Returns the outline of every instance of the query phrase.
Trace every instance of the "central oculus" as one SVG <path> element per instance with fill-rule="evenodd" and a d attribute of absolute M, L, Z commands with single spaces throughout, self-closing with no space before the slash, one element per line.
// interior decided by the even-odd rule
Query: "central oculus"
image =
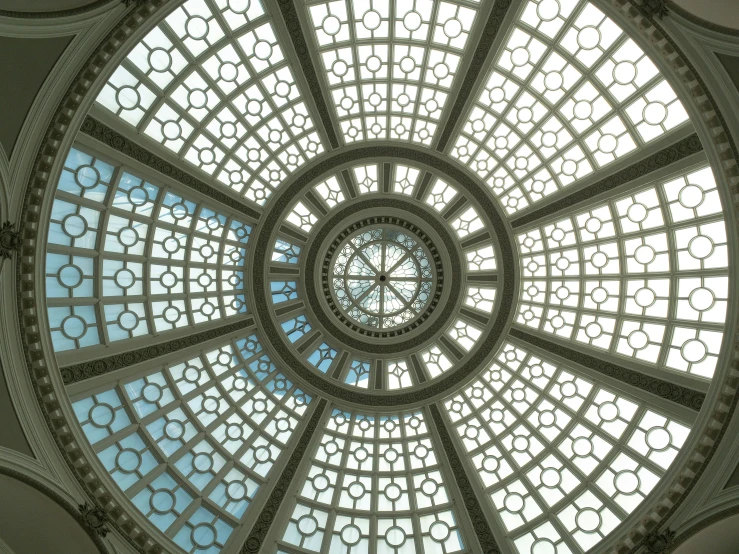
<path fill-rule="evenodd" d="M 330 279 L 332 294 L 339 309 L 348 319 L 365 328 L 389 330 L 407 326 L 422 315 L 433 297 L 436 284 L 435 266 L 428 248 L 418 236 L 408 229 L 388 224 L 366 227 L 351 234 L 339 245 L 330 264 Z"/>

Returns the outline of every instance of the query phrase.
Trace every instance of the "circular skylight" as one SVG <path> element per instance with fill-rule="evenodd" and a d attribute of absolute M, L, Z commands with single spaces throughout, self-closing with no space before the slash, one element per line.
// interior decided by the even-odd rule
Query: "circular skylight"
<path fill-rule="evenodd" d="M 711 382 L 725 366 L 731 242 L 724 219 L 724 184 L 714 176 L 677 94 L 636 40 L 609 14 L 585 0 L 528 0 L 503 12 L 474 0 L 345 0 L 265 3 L 258 0 L 175 0 L 98 87 L 97 102 L 77 141 L 49 174 L 57 176 L 34 229 L 45 237 L 40 274 L 43 307 L 24 306 L 52 366 L 69 388 L 55 396 L 77 422 L 65 422 L 88 465 L 101 474 L 100 494 L 126 522 L 146 519 L 150 542 L 169 552 L 269 551 L 283 553 L 466 552 L 492 548 L 517 554 L 582 553 L 609 546 L 672 477 Z"/>
<path fill-rule="evenodd" d="M 337 248 L 337 253 L 329 264 L 332 269 L 330 277 L 336 302 L 347 316 L 363 326 L 388 330 L 408 324 L 423 312 L 432 296 L 436 278 L 430 254 L 421 240 L 406 229 L 388 226 L 362 229 L 352 235 Z"/>

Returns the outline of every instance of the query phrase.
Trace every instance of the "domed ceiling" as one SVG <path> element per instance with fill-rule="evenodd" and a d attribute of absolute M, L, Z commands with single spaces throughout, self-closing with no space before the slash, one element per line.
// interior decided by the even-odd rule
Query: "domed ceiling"
<path fill-rule="evenodd" d="M 534 0 L 490 3 L 467 0 L 192 0 L 168 3 L 159 19 L 151 18 L 97 84 L 94 106 L 57 172 L 41 227 L 45 239 L 42 334 L 67 390 L 61 397 L 85 462 L 142 552 L 420 553 L 497 551 L 524 554 L 570 554 L 605 551 L 647 512 L 650 493 L 663 491 L 696 422 L 712 379 L 725 365 L 730 252 L 720 180 L 715 176 L 674 86 L 609 7 L 581 0 Z"/>

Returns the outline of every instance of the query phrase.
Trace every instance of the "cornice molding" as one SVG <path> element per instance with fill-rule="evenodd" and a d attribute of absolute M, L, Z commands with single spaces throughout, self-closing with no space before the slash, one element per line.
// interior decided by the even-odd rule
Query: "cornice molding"
<path fill-rule="evenodd" d="M 700 27 L 707 29 L 713 32 L 724 34 L 733 37 L 739 37 L 739 29 L 723 26 L 704 19 L 690 12 L 682 7 L 673 0 L 665 0 L 665 3 L 669 11 Z"/>
<path fill-rule="evenodd" d="M 105 535 L 101 535 L 98 528 L 92 525 L 88 517 L 80 510 L 80 506 L 75 505 L 70 502 L 61 495 L 44 484 L 22 472 L 0 465 L 0 474 L 17 480 L 33 488 L 50 499 L 66 511 L 80 526 L 90 538 L 101 554 L 112 554 L 105 542 L 102 540 Z"/>
<path fill-rule="evenodd" d="M 666 550 L 664 550 L 664 554 L 668 554 L 673 552 L 680 546 L 693 536 L 716 523 L 731 516 L 739 514 L 739 505 L 735 505 L 712 515 L 694 524 L 684 531 L 675 537 L 673 539 Z"/>
<path fill-rule="evenodd" d="M 122 0 L 97 0 L 80 7 L 65 10 L 47 11 L 30 11 L 4 10 L 0 10 L 0 17 L 7 17 L 21 19 L 50 19 L 68 17 L 79 15 L 94 11 L 105 6 L 110 5 L 120 4 Z M 141 4 L 141 0 L 136 0 Z"/>

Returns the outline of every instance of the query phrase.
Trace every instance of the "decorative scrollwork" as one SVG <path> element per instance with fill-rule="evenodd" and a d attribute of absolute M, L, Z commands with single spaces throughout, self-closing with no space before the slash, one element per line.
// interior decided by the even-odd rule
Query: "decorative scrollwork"
<path fill-rule="evenodd" d="M 108 516 L 104 510 L 96 506 L 91 506 L 86 502 L 83 504 L 79 504 L 78 508 L 86 525 L 100 536 L 104 538 L 110 530 L 107 528 Z"/>
<path fill-rule="evenodd" d="M 10 259 L 13 253 L 19 249 L 20 243 L 20 232 L 15 230 L 15 225 L 9 221 L 5 221 L 0 228 L 0 259 Z"/>
<path fill-rule="evenodd" d="M 676 533 L 668 528 L 661 533 L 651 532 L 644 540 L 644 545 L 646 546 L 647 552 L 654 554 L 662 554 L 668 552 L 674 541 Z"/>
<path fill-rule="evenodd" d="M 668 9 L 665 0 L 642 0 L 641 6 L 643 11 L 650 17 L 656 17 L 662 19 L 663 16 L 668 14 Z"/>

